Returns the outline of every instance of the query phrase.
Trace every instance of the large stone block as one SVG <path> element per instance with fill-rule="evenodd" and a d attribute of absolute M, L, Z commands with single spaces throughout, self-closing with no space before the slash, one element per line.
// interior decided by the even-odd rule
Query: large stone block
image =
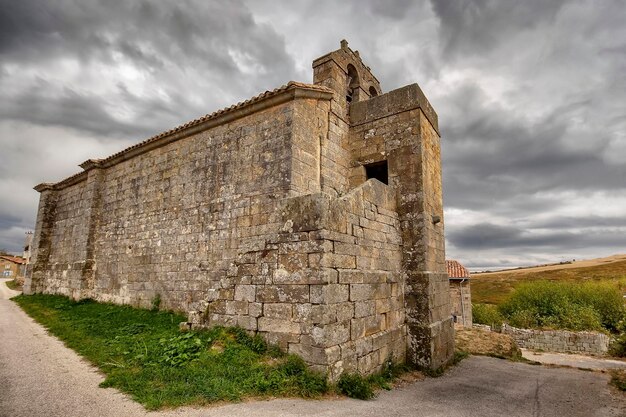
<path fill-rule="evenodd" d="M 349 286 L 340 284 L 328 284 L 324 285 L 310 285 L 310 302 L 316 304 L 333 304 L 348 301 L 349 297 Z"/>
<path fill-rule="evenodd" d="M 270 303 L 304 303 L 309 302 L 309 285 L 266 285 L 257 288 L 256 299 L 257 302 Z"/>
<path fill-rule="evenodd" d="M 265 317 L 258 317 L 258 330 L 262 332 L 286 333 L 293 334 L 300 334 L 300 325 L 288 319 L 273 318 Z"/>

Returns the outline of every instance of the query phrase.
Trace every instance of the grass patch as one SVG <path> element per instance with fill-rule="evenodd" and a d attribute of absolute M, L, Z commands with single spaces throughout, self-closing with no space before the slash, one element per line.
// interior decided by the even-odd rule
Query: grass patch
<path fill-rule="evenodd" d="M 348 397 L 365 400 L 370 399 L 374 397 L 374 390 L 372 385 L 368 380 L 368 379 L 358 374 L 344 373 L 337 383 L 337 387 L 340 392 Z"/>
<path fill-rule="evenodd" d="M 269 346 L 259 337 L 250 337 L 244 330 L 235 328 L 215 328 L 207 331 L 181 333 L 177 325 L 186 318 L 176 313 L 138 309 L 132 307 L 98 303 L 88 300 L 74 302 L 65 297 L 49 295 L 21 296 L 13 298 L 29 315 L 42 324 L 52 333 L 103 371 L 106 377 L 102 387 L 114 387 L 126 393 L 149 409 L 190 405 L 203 405 L 219 401 L 239 401 L 247 397 L 290 396 L 314 397 L 331 391 L 325 376 L 311 372 L 299 357 L 285 354 L 275 347 Z"/>
<path fill-rule="evenodd" d="M 466 352 L 470 354 L 488 356 L 515 361 L 519 361 L 523 358 L 520 350 L 511 336 L 504 334 L 477 329 L 463 329 L 456 331 L 455 338 L 457 351 Z"/>
<path fill-rule="evenodd" d="M 626 350 L 626 307 L 622 294 L 622 288 L 618 283 L 604 282 L 588 282 L 578 283 L 547 281 L 533 281 L 519 284 L 515 291 L 511 294 L 499 305 L 494 305 L 477 303 L 473 304 L 473 318 L 475 323 L 498 327 L 501 323 L 506 322 L 515 327 L 543 329 L 565 329 L 575 331 L 601 331 L 619 335 L 615 343 L 615 349 Z"/>
<path fill-rule="evenodd" d="M 6 286 L 10 289 L 16 291 L 22 291 L 22 285 L 16 280 L 12 280 L 10 281 L 6 281 Z"/>
<path fill-rule="evenodd" d="M 367 400 L 373 398 L 377 389 L 381 389 L 390 390 L 394 381 L 399 377 L 412 370 L 409 366 L 404 364 L 394 364 L 389 358 L 381 372 L 365 377 L 355 373 L 343 373 L 337 383 L 337 391 L 349 397 L 363 400 Z"/>
<path fill-rule="evenodd" d="M 611 378 L 610 383 L 620 390 L 622 391 L 626 391 L 626 370 L 612 370 L 611 373 Z"/>

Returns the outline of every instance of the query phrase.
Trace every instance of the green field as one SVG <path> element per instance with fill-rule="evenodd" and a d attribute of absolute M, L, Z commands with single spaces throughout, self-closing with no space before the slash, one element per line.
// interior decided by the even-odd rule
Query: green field
<path fill-rule="evenodd" d="M 623 292 L 626 293 L 626 260 L 618 260 L 614 262 L 602 262 L 592 266 L 561 268 L 556 266 L 548 270 L 539 270 L 531 268 L 522 270 L 514 270 L 499 272 L 476 274 L 472 275 L 471 285 L 472 303 L 501 304 L 514 290 L 519 285 L 525 282 L 546 280 L 550 281 L 583 282 L 591 281 L 600 282 L 611 282 L 619 284 Z"/>

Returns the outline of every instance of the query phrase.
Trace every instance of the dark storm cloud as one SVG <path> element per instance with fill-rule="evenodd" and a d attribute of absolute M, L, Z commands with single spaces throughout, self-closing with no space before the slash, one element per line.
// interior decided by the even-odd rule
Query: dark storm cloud
<path fill-rule="evenodd" d="M 466 86 L 449 97 L 459 107 L 453 112 L 454 116 L 442 129 L 444 157 L 446 164 L 446 202 L 454 207 L 483 208 L 492 204 L 491 198 L 525 198 L 537 192 L 574 189 L 579 190 L 598 190 L 623 189 L 626 176 L 626 164 L 608 164 L 601 154 L 608 149 L 608 139 L 601 132 L 588 132 L 584 128 L 580 133 L 571 127 L 571 113 L 590 104 L 585 101 L 554 107 L 546 114 L 532 123 L 525 122 L 514 114 L 488 102 L 477 86 Z M 591 134 L 596 135 L 593 139 L 594 149 L 577 148 L 571 138 L 588 140 Z M 542 203 L 538 208 L 546 208 Z"/>
<path fill-rule="evenodd" d="M 623 231 L 610 229 L 580 232 L 569 232 L 559 231 L 542 234 L 525 229 L 509 226 L 504 226 L 487 223 L 481 223 L 456 230 L 448 235 L 449 241 L 458 249 L 469 249 L 474 250 L 498 248 L 503 249 L 528 248 L 545 248 L 549 249 L 560 248 L 567 242 L 569 249 L 591 247 L 626 247 L 626 237 Z"/>
<path fill-rule="evenodd" d="M 361 1 L 352 3 L 352 7 L 355 14 L 358 14 L 359 10 L 364 10 L 378 19 L 385 18 L 398 21 L 404 19 L 411 14 L 411 11 L 420 7 L 418 2 L 411 0 L 397 0 L 392 3 L 385 0 L 373 0 L 369 1 Z"/>
<path fill-rule="evenodd" d="M 168 96 L 168 103 L 156 97 L 141 97 L 130 92 L 124 84 L 119 84 L 113 89 L 115 97 L 103 97 L 88 91 L 77 91 L 68 86 L 60 86 L 40 78 L 30 88 L 22 90 L 17 97 L 5 101 L 0 108 L 0 118 L 23 121 L 41 125 L 68 126 L 102 136 L 129 137 L 138 141 L 155 133 L 160 128 L 155 126 L 155 120 L 166 126 L 173 126 L 185 121 L 185 113 L 180 111 L 187 104 L 182 94 L 174 92 Z M 118 119 L 107 109 L 116 107 L 118 103 L 140 109 L 133 119 Z"/>
<path fill-rule="evenodd" d="M 614 227 L 626 228 L 626 217 L 597 216 L 591 215 L 590 216 L 580 217 L 572 217 L 566 216 L 552 217 L 548 219 L 533 222 L 533 228 L 556 229 L 576 229 L 593 227 L 594 228 L 616 228 Z"/>
<path fill-rule="evenodd" d="M 285 51 L 283 38 L 267 25 L 257 24 L 244 4 L 238 1 L 224 3 L 195 1 L 160 3 L 145 1 L 132 2 L 116 1 L 101 2 L 87 1 L 26 1 L 4 2 L 0 19 L 0 56 L 5 67 L 14 64 L 22 69 L 33 68 L 35 73 L 29 84 L 11 96 L 0 109 L 1 117 L 77 128 L 98 134 L 147 134 L 146 125 L 152 124 L 151 134 L 228 104 L 284 82 L 283 74 L 293 74 L 293 61 Z M 122 83 L 105 97 L 99 92 L 77 91 L 71 86 L 54 85 L 54 69 L 46 71 L 45 67 L 50 63 L 63 60 L 80 62 L 82 66 L 94 66 L 91 76 L 95 78 L 104 66 L 130 65 L 146 77 L 153 78 L 157 87 L 166 93 L 159 95 L 150 91 L 131 95 Z M 149 114 L 152 120 L 142 120 L 141 115 L 122 121 L 111 112 L 117 101 Z M 229 84 L 229 97 L 220 97 L 220 88 L 210 90 L 211 85 L 220 86 Z M 201 104 L 188 95 L 194 86 L 196 93 L 204 93 L 205 98 Z M 246 71 L 256 72 L 257 77 L 251 81 Z"/>
<path fill-rule="evenodd" d="M 86 60 L 107 57 L 111 60 L 113 53 L 122 52 L 142 62 L 163 64 L 167 60 L 185 54 L 189 60 L 210 60 L 213 70 L 238 71 L 238 66 L 227 54 L 228 47 L 241 48 L 252 55 L 267 68 L 290 63 L 289 57 L 284 53 L 282 39 L 269 27 L 256 24 L 248 9 L 241 1 L 219 2 L 206 2 L 189 0 L 173 2 L 134 1 L 130 2 L 116 0 L 108 2 L 55 0 L 43 2 L 35 0 L 22 0 L 18 2 L 3 1 L 0 17 L 1 55 L 27 57 L 35 60 L 43 54 L 57 54 L 75 55 Z M 185 61 L 172 65 L 185 65 L 189 62 Z"/>
<path fill-rule="evenodd" d="M 84 92 L 80 93 L 69 88 L 56 86 L 44 79 L 40 79 L 29 89 L 24 91 L 16 98 L 8 101 L 2 106 L 0 116 L 6 119 L 20 120 L 42 125 L 59 125 L 66 126 L 70 125 L 75 128 L 92 132 L 103 135 L 113 134 L 136 134 L 138 130 L 135 123 L 121 123 L 114 119 L 110 113 L 105 110 L 105 101 L 102 97 Z"/>
<path fill-rule="evenodd" d="M 20 222 L 22 220 L 18 217 L 13 215 L 7 214 L 0 214 L 0 230 L 6 230 L 14 226 L 15 224 Z"/>
<path fill-rule="evenodd" d="M 30 228 L 30 224 L 20 217 L 11 214 L 7 214 L 0 212 L 0 250 L 14 252 L 18 252 L 22 250 L 22 246 L 24 239 L 24 232 Z"/>
<path fill-rule="evenodd" d="M 447 1 L 432 0 L 433 9 L 441 20 L 441 28 L 442 48 L 445 54 L 476 55 L 490 50 L 497 44 L 506 43 L 512 33 L 534 29 L 539 25 L 552 21 L 565 1 L 559 0 L 546 1 L 542 0 L 508 1 L 473 0 Z"/>

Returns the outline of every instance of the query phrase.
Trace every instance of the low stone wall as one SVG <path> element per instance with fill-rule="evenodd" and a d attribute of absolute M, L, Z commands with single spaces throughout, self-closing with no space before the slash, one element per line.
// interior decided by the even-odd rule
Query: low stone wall
<path fill-rule="evenodd" d="M 575 332 L 560 330 L 550 330 L 550 331 L 526 329 L 520 329 L 504 324 L 501 332 L 511 335 L 520 348 L 524 348 L 556 352 L 575 353 L 602 355 L 607 353 L 609 345 L 609 336 L 603 333 L 591 332 Z"/>

